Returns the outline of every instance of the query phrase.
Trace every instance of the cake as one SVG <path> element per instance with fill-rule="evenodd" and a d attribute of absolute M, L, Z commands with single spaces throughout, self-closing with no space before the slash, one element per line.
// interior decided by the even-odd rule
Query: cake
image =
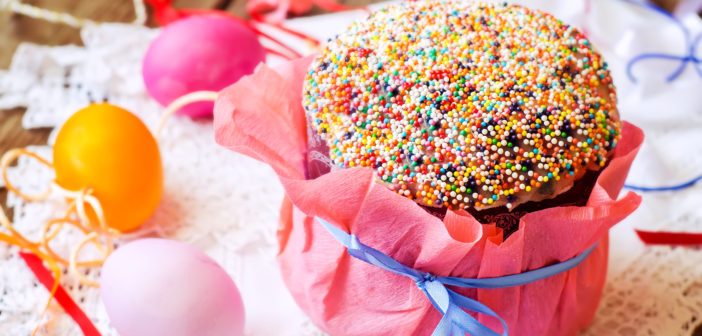
<path fill-rule="evenodd" d="M 574 335 L 587 326 L 594 316 L 605 284 L 608 255 L 608 230 L 632 213 L 642 201 L 634 192 L 620 193 L 630 167 L 643 141 L 642 131 L 618 117 L 613 83 L 602 59 L 581 34 L 547 14 L 515 5 L 435 0 L 394 3 L 355 24 L 330 41 L 321 55 L 287 62 L 273 69 L 262 64 L 256 72 L 220 92 L 215 107 L 215 139 L 220 145 L 269 164 L 285 189 L 277 231 L 279 272 L 296 303 L 323 332 L 332 335 L 398 335 L 465 334 Z M 534 282 L 514 283 L 521 278 Z"/>
<path fill-rule="evenodd" d="M 388 6 L 351 26 L 328 44 L 322 54 L 313 61 L 304 83 L 303 103 L 311 133 L 308 167 L 313 167 L 321 157 L 330 161 L 333 168 L 368 167 L 374 170 L 377 181 L 401 195 L 412 199 L 440 218 L 448 210 L 467 211 L 484 224 L 502 218 L 513 224 L 524 214 L 547 207 L 585 203 L 600 170 L 606 166 L 620 137 L 621 124 L 616 107 L 616 94 L 607 65 L 582 34 L 547 13 L 517 5 L 447 0 L 406 2 Z M 309 172 L 312 179 L 326 172 L 317 165 Z"/>

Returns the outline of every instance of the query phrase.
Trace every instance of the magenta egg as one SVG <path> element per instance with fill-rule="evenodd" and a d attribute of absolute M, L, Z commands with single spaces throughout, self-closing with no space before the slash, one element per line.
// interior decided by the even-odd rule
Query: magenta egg
<path fill-rule="evenodd" d="M 265 51 L 255 33 L 243 23 L 231 18 L 216 16 L 195 16 L 176 21 L 165 27 L 149 47 L 143 60 L 142 71 L 145 86 L 150 95 L 162 105 L 166 106 L 179 97 L 188 93 L 204 90 L 218 91 L 234 83 L 243 76 L 252 73 L 257 65 L 265 59 Z M 213 102 L 197 102 L 181 108 L 177 113 L 195 117 L 212 116 Z"/>

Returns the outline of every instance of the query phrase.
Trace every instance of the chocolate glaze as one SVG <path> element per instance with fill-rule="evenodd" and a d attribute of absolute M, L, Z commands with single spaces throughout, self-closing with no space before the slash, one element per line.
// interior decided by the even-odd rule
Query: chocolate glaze
<path fill-rule="evenodd" d="M 482 224 L 490 224 L 495 223 L 497 227 L 502 228 L 505 239 L 518 230 L 519 226 L 519 220 L 528 213 L 559 206 L 584 206 L 586 203 L 599 175 L 600 171 L 591 170 L 575 182 L 569 190 L 553 198 L 542 200 L 538 202 L 526 202 L 510 210 L 503 206 L 481 210 L 469 209 L 469 213 Z M 324 140 L 318 137 L 314 131 L 308 129 L 307 179 L 314 179 L 331 171 L 331 162 L 328 155 L 329 149 Z M 424 210 L 438 218 L 443 220 L 447 212 L 447 207 L 431 207 L 420 205 Z"/>
<path fill-rule="evenodd" d="M 586 203 L 599 175 L 600 171 L 589 171 L 580 179 L 567 191 L 554 198 L 544 200 L 537 202 L 527 202 L 520 205 L 510 211 L 505 207 L 498 207 L 481 210 L 472 209 L 467 211 L 477 220 L 483 224 L 490 224 L 495 223 L 499 228 L 503 229 L 505 239 L 519 229 L 519 220 L 528 213 L 554 207 L 567 206 L 584 206 Z M 447 208 L 443 207 L 442 208 L 422 206 L 429 213 L 443 220 L 446 214 Z"/>

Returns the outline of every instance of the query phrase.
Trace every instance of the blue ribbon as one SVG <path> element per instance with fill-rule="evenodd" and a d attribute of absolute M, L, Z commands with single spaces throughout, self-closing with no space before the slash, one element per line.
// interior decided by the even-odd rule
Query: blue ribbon
<path fill-rule="evenodd" d="M 687 56 L 682 56 L 660 53 L 643 53 L 631 59 L 627 65 L 627 74 L 632 82 L 636 82 L 632 69 L 635 64 L 646 59 L 658 59 L 680 61 L 680 64 L 676 70 L 667 77 L 667 81 L 670 82 L 677 78 L 684 70 L 687 64 L 691 62 L 693 63 L 698 74 L 702 77 L 702 73 L 701 60 L 695 56 L 697 46 L 702 40 L 702 34 L 698 34 L 693 41 L 691 35 L 688 29 L 683 24 L 683 23 L 674 16 L 656 5 L 645 2 L 641 3 L 633 0 L 623 0 L 621 1 L 654 11 L 665 16 L 671 20 L 680 28 L 684 35 L 687 46 L 688 52 Z M 685 189 L 694 185 L 702 179 L 702 175 L 691 180 L 675 185 L 659 187 L 650 187 L 625 184 L 624 187 L 633 190 L 643 192 L 654 192 L 675 191 Z"/>
<path fill-rule="evenodd" d="M 652 187 L 638 186 L 625 184 L 624 187 L 632 190 L 644 192 L 653 192 L 674 191 L 681 190 L 690 187 L 694 185 L 702 179 L 702 175 L 683 183 L 675 185 L 660 187 Z"/>
<path fill-rule="evenodd" d="M 360 260 L 388 271 L 412 279 L 427 297 L 432 304 L 443 316 L 432 335 L 437 336 L 463 335 L 467 333 L 473 336 L 508 336 L 508 329 L 506 323 L 499 315 L 485 305 L 473 299 L 461 295 L 446 287 L 449 286 L 488 289 L 519 286 L 549 277 L 569 270 L 581 263 L 593 250 L 597 244 L 575 257 L 566 261 L 523 273 L 499 277 L 478 279 L 438 276 L 416 270 L 405 266 L 387 255 L 364 244 L 353 234 L 349 234 L 318 217 L 316 218 L 331 234 L 337 240 L 345 247 L 350 255 Z M 497 333 L 481 323 L 467 312 L 466 310 L 491 316 L 499 320 L 503 327 L 502 334 Z"/>
<path fill-rule="evenodd" d="M 679 61 L 680 65 L 667 77 L 667 81 L 671 82 L 677 78 L 684 70 L 688 63 L 693 63 L 695 69 L 700 77 L 702 77 L 702 68 L 701 66 L 702 60 L 696 57 L 696 50 L 697 46 L 702 40 L 702 34 L 699 34 L 693 39 L 690 32 L 684 24 L 672 14 L 653 4 L 645 2 L 643 4 L 633 0 L 622 0 L 622 1 L 644 8 L 652 10 L 660 14 L 665 16 L 674 22 L 684 34 L 687 52 L 687 54 L 682 56 L 678 55 L 663 53 L 643 53 L 631 59 L 627 65 L 627 75 L 632 82 L 636 83 L 636 79 L 633 74 L 633 67 L 638 62 L 650 59 L 656 59 L 674 61 Z"/>

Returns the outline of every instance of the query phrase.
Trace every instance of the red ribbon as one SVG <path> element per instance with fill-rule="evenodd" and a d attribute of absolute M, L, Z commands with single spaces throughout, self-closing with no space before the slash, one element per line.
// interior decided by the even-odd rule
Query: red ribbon
<path fill-rule="evenodd" d="M 282 14 L 285 15 L 289 13 L 298 14 L 308 11 L 310 7 L 304 6 L 296 8 L 292 7 L 289 3 L 282 3 L 278 2 L 276 7 L 276 3 L 260 3 L 254 6 L 247 5 L 246 9 L 248 14 L 254 22 L 267 24 L 287 33 L 310 42 L 315 46 L 318 46 L 322 43 L 308 35 L 292 30 L 282 25 L 280 21 L 281 17 L 278 15 L 266 15 L 266 12 L 274 12 L 278 13 L 282 10 L 286 12 Z M 361 9 L 371 13 L 367 7 L 350 7 L 339 3 L 334 0 L 310 0 L 319 7 L 330 12 L 337 12 L 356 9 Z M 301 12 L 300 8 L 303 8 Z"/>
<path fill-rule="evenodd" d="M 83 311 L 68 294 L 63 287 L 59 286 L 54 296 L 56 300 L 64 310 L 77 324 L 83 332 L 84 336 L 100 336 L 101 334 Z M 27 265 L 34 274 L 41 284 L 49 290 L 54 286 L 55 280 L 52 274 L 44 265 L 42 260 L 33 253 L 19 252 L 19 254 L 24 260 Z"/>
<path fill-rule="evenodd" d="M 702 233 L 691 233 L 655 231 L 651 231 L 635 230 L 635 231 L 638 236 L 644 243 L 654 245 L 702 245 Z"/>
<path fill-rule="evenodd" d="M 154 8 L 154 16 L 158 24 L 164 26 L 180 19 L 192 16 L 199 16 L 211 15 L 233 19 L 245 25 L 257 35 L 262 37 L 270 41 L 283 50 L 282 51 L 266 47 L 264 47 L 267 52 L 287 59 L 294 59 L 304 56 L 279 40 L 263 32 L 258 29 L 248 21 L 233 14 L 225 11 L 217 10 L 193 9 L 176 9 L 171 6 L 172 0 L 147 0 L 145 1 Z M 275 27 L 287 33 L 299 38 L 307 40 L 318 46 L 319 41 L 302 33 L 283 27 L 278 24 L 271 24 Z"/>
<path fill-rule="evenodd" d="M 146 2 L 154 8 L 154 16 L 158 24 L 163 26 L 180 19 L 196 15 L 213 15 L 226 17 L 234 19 L 244 24 L 258 35 L 269 40 L 284 50 L 284 52 L 274 49 L 266 47 L 267 52 L 284 58 L 291 59 L 302 57 L 300 53 L 279 40 L 259 30 L 250 22 L 231 13 L 218 10 L 190 9 L 176 9 L 172 7 L 172 0 L 146 0 Z M 270 25 L 286 33 L 309 42 L 314 46 L 318 46 L 322 43 L 313 37 L 286 27 L 279 22 L 272 21 L 267 19 L 263 12 L 273 10 L 285 9 L 287 13 L 289 8 L 281 8 L 259 5 L 261 6 L 247 6 L 247 11 L 254 23 Z M 350 7 L 340 4 L 333 0 L 312 0 L 312 2 L 321 8 L 331 12 L 337 12 L 346 10 L 359 8 L 368 11 L 367 7 Z"/>
<path fill-rule="evenodd" d="M 194 9 L 176 9 L 171 6 L 172 0 L 146 0 L 146 2 L 153 7 L 155 20 L 159 25 L 164 26 L 183 18 L 198 15 L 212 15 L 232 18 L 240 22 L 247 23 L 244 19 L 238 17 L 231 13 L 218 10 Z"/>
<path fill-rule="evenodd" d="M 333 0 L 313 0 L 314 3 L 321 8 L 328 11 L 333 12 L 337 12 L 355 9 L 362 9 L 367 10 L 367 8 L 365 7 L 350 7 L 339 3 Z"/>

